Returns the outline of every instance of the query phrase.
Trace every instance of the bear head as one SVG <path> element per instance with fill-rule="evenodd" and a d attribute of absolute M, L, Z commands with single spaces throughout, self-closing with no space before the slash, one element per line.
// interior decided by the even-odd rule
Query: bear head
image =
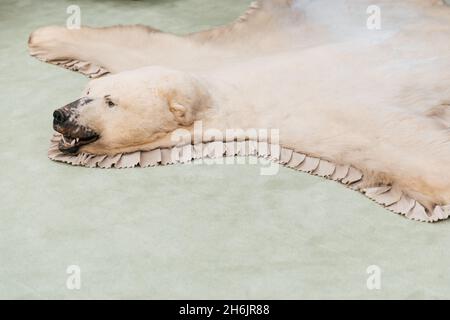
<path fill-rule="evenodd" d="M 180 128 L 190 128 L 196 120 L 200 120 L 203 113 L 209 108 L 210 100 L 208 91 L 201 81 L 188 73 L 159 67 L 147 67 L 110 75 L 90 81 L 80 98 L 65 106 L 54 111 L 53 116 L 53 128 L 62 135 L 59 145 L 60 151 L 73 154 L 84 152 L 95 154 L 113 154 L 152 149 L 153 146 L 162 146 L 167 144 L 172 132 Z"/>

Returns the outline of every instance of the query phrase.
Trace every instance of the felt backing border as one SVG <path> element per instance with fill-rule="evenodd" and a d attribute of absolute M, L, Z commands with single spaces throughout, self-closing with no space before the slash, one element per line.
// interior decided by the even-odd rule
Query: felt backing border
<path fill-rule="evenodd" d="M 338 182 L 343 185 L 364 195 L 392 212 L 403 215 L 412 220 L 427 222 L 435 222 L 448 219 L 450 212 L 450 205 L 443 206 L 435 205 L 431 208 L 424 206 L 418 201 L 412 198 L 395 186 L 384 186 L 364 188 L 364 177 L 361 171 L 350 165 L 336 164 L 326 160 L 310 156 L 290 149 L 264 142 L 251 140 L 226 142 L 216 141 L 191 145 L 177 146 L 170 148 L 119 154 L 113 156 L 105 155 L 94 155 L 86 153 L 80 153 L 76 155 L 63 154 L 57 147 L 62 135 L 55 133 L 51 140 L 51 144 L 48 155 L 51 160 L 67 163 L 73 165 L 94 168 L 116 168 L 149 167 L 182 163 L 187 163 L 197 159 L 215 159 L 223 157 L 245 156 L 252 156 L 265 158 L 289 168 Z"/>

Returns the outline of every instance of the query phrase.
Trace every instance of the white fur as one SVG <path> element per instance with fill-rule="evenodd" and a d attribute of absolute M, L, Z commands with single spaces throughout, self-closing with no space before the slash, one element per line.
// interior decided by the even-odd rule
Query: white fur
<path fill-rule="evenodd" d="M 377 1 L 382 13 L 382 30 L 368 30 L 366 26 L 367 8 L 374 1 L 360 0 L 305 0 L 291 1 L 264 1 L 240 22 L 206 32 L 180 37 L 157 32 L 140 27 L 69 30 L 51 27 L 38 30 L 30 38 L 31 53 L 42 59 L 55 60 L 58 56 L 91 62 L 117 74 L 92 81 L 89 87 L 97 100 L 84 115 L 84 124 L 94 126 L 104 138 L 84 149 L 89 152 L 121 152 L 170 144 L 167 136 L 177 127 L 188 127 L 195 120 L 202 120 L 206 128 L 280 128 L 281 145 L 338 163 L 351 164 L 364 172 L 372 185 L 395 184 L 421 200 L 436 203 L 450 203 L 450 124 L 449 117 L 450 83 L 450 10 L 439 1 L 419 0 Z M 114 120 L 101 103 L 102 95 L 110 94 L 126 106 Z M 81 49 L 72 50 L 69 43 L 77 43 Z M 174 109 L 174 104 L 183 106 L 181 112 Z M 143 67 L 147 65 L 165 66 L 161 67 Z"/>

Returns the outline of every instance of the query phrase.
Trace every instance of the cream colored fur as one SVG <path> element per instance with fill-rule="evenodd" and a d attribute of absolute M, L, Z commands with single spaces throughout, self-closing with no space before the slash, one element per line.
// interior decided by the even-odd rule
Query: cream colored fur
<path fill-rule="evenodd" d="M 127 152 L 171 145 L 170 133 L 177 128 L 190 128 L 194 120 L 202 120 L 204 128 L 216 128 L 223 131 L 229 128 L 279 128 L 281 145 L 338 163 L 350 164 L 363 171 L 369 186 L 394 184 L 424 203 L 450 204 L 450 120 L 449 116 L 450 84 L 450 11 L 441 1 L 417 0 L 377 1 L 382 13 L 382 30 L 368 30 L 366 9 L 374 1 L 358 0 L 310 0 L 282 1 L 261 1 L 244 17 L 231 25 L 204 32 L 181 37 L 160 32 L 144 27 L 83 28 L 78 31 L 55 27 L 48 27 L 35 31 L 30 38 L 30 52 L 39 58 L 54 63 L 61 61 L 84 61 L 105 69 L 114 74 L 91 81 L 88 87 L 89 95 L 96 100 L 82 111 L 80 121 L 96 130 L 102 137 L 96 142 L 84 147 L 83 151 L 97 154 Z M 109 94 L 118 107 L 108 108 L 103 99 Z"/>

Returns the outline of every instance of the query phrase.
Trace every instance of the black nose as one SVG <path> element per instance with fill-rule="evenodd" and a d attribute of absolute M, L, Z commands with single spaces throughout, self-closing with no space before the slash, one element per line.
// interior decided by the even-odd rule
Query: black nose
<path fill-rule="evenodd" d="M 66 114 L 62 111 L 58 109 L 59 110 L 55 110 L 53 113 L 54 122 L 61 124 L 65 122 L 67 119 L 67 118 Z"/>

